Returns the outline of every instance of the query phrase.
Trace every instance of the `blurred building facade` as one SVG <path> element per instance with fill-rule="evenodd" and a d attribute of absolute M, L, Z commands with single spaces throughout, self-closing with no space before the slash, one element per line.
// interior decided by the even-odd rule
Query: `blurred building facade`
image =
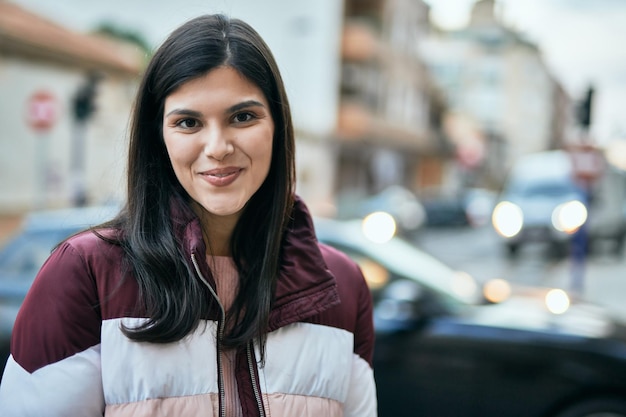
<path fill-rule="evenodd" d="M 414 192 L 423 186 L 437 185 L 444 181 L 453 155 L 440 127 L 445 108 L 444 95 L 431 78 L 427 67 L 420 58 L 416 42 L 429 31 L 429 9 L 425 2 L 409 0 L 318 0 L 314 2 L 288 2 L 284 0 L 268 0 L 261 5 L 253 0 L 242 0 L 233 5 L 232 14 L 247 21 L 258 30 L 273 51 L 281 71 L 289 97 L 296 133 L 297 192 L 304 197 L 313 214 L 335 216 L 342 194 L 363 197 L 372 195 L 391 185 L 400 185 Z"/>
<path fill-rule="evenodd" d="M 429 6 L 422 1 L 406 0 L 345 0 L 341 56 L 341 78 L 336 139 L 337 158 L 336 195 L 373 195 L 392 185 L 400 185 L 414 192 L 425 187 L 437 186 L 443 182 L 451 154 L 449 145 L 442 131 L 442 122 L 445 110 L 444 96 L 431 78 L 428 68 L 421 59 L 416 43 L 430 32 Z"/>
<path fill-rule="evenodd" d="M 469 24 L 466 28 L 452 32 L 434 31 L 428 39 L 420 45 L 421 52 L 439 86 L 445 90 L 449 111 L 445 119 L 445 128 L 454 144 L 465 181 L 478 186 L 498 187 L 512 163 L 518 157 L 527 153 L 563 147 L 573 126 L 572 101 L 547 67 L 537 46 L 524 38 L 521 34 L 503 24 L 496 12 L 495 0 L 477 0 L 473 7 Z"/>
<path fill-rule="evenodd" d="M 331 214 L 339 196 L 345 193 L 372 195 L 391 185 L 400 185 L 419 194 L 420 190 L 439 187 L 496 186 L 515 156 L 537 150 L 562 147 L 571 124 L 571 100 L 546 67 L 537 47 L 497 20 L 493 0 L 477 0 L 467 29 L 446 33 L 431 27 L 429 6 L 421 0 L 321 0 L 303 3 L 280 0 L 243 0 L 233 4 L 230 13 L 251 23 L 269 44 L 281 68 L 293 112 L 297 142 L 298 191 L 316 213 Z M 83 129 L 85 162 L 84 180 L 88 201 L 97 202 L 116 197 L 123 188 L 124 156 L 129 114 L 137 79 L 144 59 L 124 45 L 70 31 L 0 0 L 0 104 L 5 127 L 0 135 L 0 211 L 27 209 L 36 205 L 60 206 L 72 203 L 72 143 L 79 134 L 73 114 L 73 99 L 96 68 L 100 75 L 95 113 Z M 56 122 L 46 130 L 31 128 L 25 117 L 31 97 L 41 90 L 56 98 Z"/>
<path fill-rule="evenodd" d="M 3 127 L 0 137 L 0 214 L 18 213 L 37 208 L 51 208 L 72 205 L 77 184 L 84 188 L 84 203 L 98 203 L 119 198 L 125 186 L 122 177 L 125 168 L 126 136 L 130 109 L 144 58 L 136 48 L 111 40 L 89 35 L 75 33 L 6 1 L 0 1 L 0 123 Z M 93 103 L 83 101 L 83 118 L 77 118 L 76 100 L 80 91 L 93 93 Z"/>
<path fill-rule="evenodd" d="M 335 211 L 335 197 L 334 184 L 337 177 L 336 134 L 339 101 L 341 40 L 344 6 L 343 1 L 331 0 L 317 0 L 313 2 L 299 2 L 280 0 L 268 0 L 261 2 L 254 0 L 241 0 L 233 4 L 232 15 L 244 19 L 258 31 L 270 47 L 278 63 L 289 99 L 297 143 L 296 150 L 297 192 L 304 198 L 312 212 L 319 215 L 333 215 Z"/>

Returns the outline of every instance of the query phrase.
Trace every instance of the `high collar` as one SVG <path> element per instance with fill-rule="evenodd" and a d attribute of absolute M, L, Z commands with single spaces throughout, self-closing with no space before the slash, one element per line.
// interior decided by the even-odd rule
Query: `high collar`
<path fill-rule="evenodd" d="M 273 307 L 270 314 L 269 331 L 274 330 L 287 324 L 305 319 L 321 312 L 339 303 L 339 298 L 334 277 L 328 268 L 319 248 L 310 212 L 301 198 L 296 196 L 290 224 L 284 235 L 279 272 L 276 287 Z M 206 278 L 211 276 L 205 259 L 206 247 L 202 235 L 201 225 L 198 217 L 186 204 L 178 199 L 172 199 L 171 209 L 174 232 L 188 258 L 195 255 L 199 268 Z M 214 285 L 213 279 L 209 281 Z"/>
<path fill-rule="evenodd" d="M 274 308 L 270 316 L 270 331 L 290 323 L 302 320 L 319 313 L 339 303 L 339 298 L 335 278 L 328 268 L 319 247 L 310 213 L 303 200 L 296 196 L 290 225 L 285 234 Z"/>

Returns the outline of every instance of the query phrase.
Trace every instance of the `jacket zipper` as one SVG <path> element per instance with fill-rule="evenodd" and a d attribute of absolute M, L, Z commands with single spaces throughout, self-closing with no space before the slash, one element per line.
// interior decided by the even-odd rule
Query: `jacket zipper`
<path fill-rule="evenodd" d="M 257 384 L 256 373 L 254 368 L 256 367 L 253 358 L 251 347 L 253 343 L 252 340 L 247 346 L 247 354 L 250 374 L 251 376 L 251 380 L 256 401 L 259 409 L 259 413 L 260 417 L 265 417 L 265 415 L 260 393 Z"/>
<path fill-rule="evenodd" d="M 224 381 L 223 369 L 221 361 L 221 342 L 223 337 L 225 322 L 225 311 L 215 291 L 214 290 L 202 274 L 200 270 L 194 253 L 192 253 L 191 258 L 194 268 L 200 279 L 209 290 L 219 305 L 221 315 L 218 324 L 218 335 L 216 344 L 218 368 L 218 375 L 219 403 L 219 413 L 220 417 L 226 417 Z"/>

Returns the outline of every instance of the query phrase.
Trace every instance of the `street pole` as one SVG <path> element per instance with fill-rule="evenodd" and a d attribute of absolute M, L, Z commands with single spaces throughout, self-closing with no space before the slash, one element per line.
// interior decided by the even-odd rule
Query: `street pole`
<path fill-rule="evenodd" d="M 71 151 L 71 170 L 72 201 L 73 205 L 78 207 L 87 205 L 87 195 L 85 157 L 86 157 L 85 146 L 87 127 L 87 123 L 91 118 L 96 110 L 95 101 L 97 90 L 97 85 L 102 77 L 96 73 L 92 73 L 88 75 L 85 84 L 80 87 L 75 95 L 73 103 L 74 117 L 75 120 Z"/>
<path fill-rule="evenodd" d="M 26 119 L 27 123 L 36 133 L 34 157 L 35 157 L 35 173 L 36 177 L 34 191 L 35 195 L 33 203 L 35 209 L 43 209 L 47 207 L 49 194 L 48 187 L 50 184 L 50 174 L 49 153 L 50 131 L 56 122 L 59 112 L 58 102 L 54 94 L 46 90 L 37 90 L 28 99 L 26 105 Z"/>
<path fill-rule="evenodd" d="M 86 124 L 85 120 L 76 120 L 74 124 L 71 151 L 70 167 L 71 179 L 71 196 L 72 204 L 77 207 L 85 206 L 87 203 L 87 197 L 85 175 L 85 166 L 84 162 L 85 156 L 85 146 Z"/>
<path fill-rule="evenodd" d="M 35 152 L 35 161 L 37 169 L 37 183 L 35 201 L 35 209 L 40 210 L 46 208 L 48 203 L 49 168 L 48 160 L 49 146 L 49 140 L 47 132 L 41 131 L 39 135 Z"/>
<path fill-rule="evenodd" d="M 587 209 L 587 218 L 583 225 L 575 232 L 570 242 L 571 270 L 571 279 L 570 290 L 574 295 L 583 296 L 585 287 L 585 272 L 587 257 L 590 250 L 588 227 L 592 210 L 593 191 L 592 187 L 595 181 L 602 175 L 604 164 L 598 149 L 593 145 L 590 134 L 594 89 L 591 85 L 587 90 L 583 99 L 578 105 L 576 116 L 581 130 L 579 143 L 571 147 L 570 152 L 574 180 L 581 190 L 582 202 Z"/>
<path fill-rule="evenodd" d="M 571 278 L 570 291 L 576 296 L 581 297 L 584 293 L 584 286 L 587 255 L 589 250 L 589 243 L 587 225 L 589 222 L 589 217 L 586 222 L 574 233 L 570 243 L 571 263 Z M 585 188 L 583 191 L 584 199 L 583 203 L 585 207 L 589 207 L 589 193 Z"/>

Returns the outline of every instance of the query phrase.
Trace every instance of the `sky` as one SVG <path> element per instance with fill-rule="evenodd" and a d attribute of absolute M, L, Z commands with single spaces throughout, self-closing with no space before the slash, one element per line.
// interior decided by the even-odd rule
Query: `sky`
<path fill-rule="evenodd" d="M 620 44 L 626 37 L 626 0 L 497 0 L 499 16 L 505 24 L 519 31 L 539 46 L 549 70 L 574 99 L 581 98 L 587 87 L 593 85 L 596 91 L 593 114 L 592 134 L 599 143 L 605 143 L 616 138 L 626 138 L 626 49 Z M 177 26 L 186 20 L 199 14 L 218 11 L 228 13 L 236 9 L 233 5 L 238 0 L 172 0 L 168 1 L 130 0 L 85 1 L 81 0 L 9 0 L 75 30 L 88 31 L 104 21 L 113 22 L 142 34 L 150 44 L 156 46 Z M 431 16 L 435 24 L 445 29 L 458 29 L 467 24 L 473 0 L 425 0 L 431 7 Z"/>
<path fill-rule="evenodd" d="M 620 43 L 626 39 L 626 0 L 497 0 L 499 16 L 506 25 L 519 31 L 538 45 L 549 69 L 574 99 L 581 98 L 588 87 L 593 84 L 596 93 L 594 101 L 592 134 L 599 143 L 605 143 L 617 139 L 626 139 L 626 49 Z M 426 0 L 431 6 L 431 18 L 441 26 L 448 29 L 458 29 L 467 24 L 473 0 Z"/>

